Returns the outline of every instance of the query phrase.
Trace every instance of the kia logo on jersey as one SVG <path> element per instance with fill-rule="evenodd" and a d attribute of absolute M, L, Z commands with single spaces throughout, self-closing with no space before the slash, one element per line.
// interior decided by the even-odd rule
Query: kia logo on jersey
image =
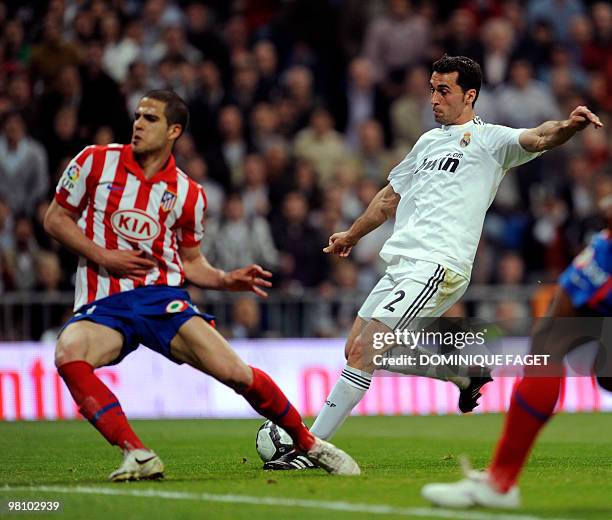
<path fill-rule="evenodd" d="M 160 231 L 160 224 L 144 211 L 137 209 L 127 209 L 125 210 L 118 210 L 113 213 L 111 217 L 111 225 L 116 233 L 127 240 L 134 241 L 146 241 L 151 240 L 157 237 Z"/>

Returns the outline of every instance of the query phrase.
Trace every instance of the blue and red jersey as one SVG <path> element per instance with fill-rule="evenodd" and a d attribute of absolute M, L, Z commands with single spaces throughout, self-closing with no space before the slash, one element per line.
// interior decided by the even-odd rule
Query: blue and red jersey
<path fill-rule="evenodd" d="M 607 229 L 594 235 L 589 244 L 574 260 L 570 266 L 563 272 L 559 279 L 559 284 L 565 289 L 575 308 L 593 311 L 600 315 L 607 316 L 612 316 L 612 233 Z"/>

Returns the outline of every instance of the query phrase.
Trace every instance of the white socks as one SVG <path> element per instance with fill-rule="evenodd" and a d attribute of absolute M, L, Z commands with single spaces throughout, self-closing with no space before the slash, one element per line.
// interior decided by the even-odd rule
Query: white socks
<path fill-rule="evenodd" d="M 372 374 L 346 365 L 339 379 L 334 386 L 326 400 L 322 409 L 310 430 L 313 435 L 325 440 L 329 440 L 343 423 L 345 419 L 349 416 L 352 410 L 362 399 L 370 385 Z"/>
<path fill-rule="evenodd" d="M 370 386 L 372 374 L 346 365 L 340 377 L 334 386 L 326 400 L 323 407 L 310 430 L 312 434 L 324 440 L 329 440 L 340 427 L 356 405 L 360 402 Z M 470 382 L 470 378 L 458 375 L 449 370 L 438 369 L 436 374 L 426 367 L 412 366 L 401 367 L 395 366 L 389 366 L 385 370 L 410 375 L 417 375 L 431 377 L 452 382 L 460 388 L 466 388 Z"/>

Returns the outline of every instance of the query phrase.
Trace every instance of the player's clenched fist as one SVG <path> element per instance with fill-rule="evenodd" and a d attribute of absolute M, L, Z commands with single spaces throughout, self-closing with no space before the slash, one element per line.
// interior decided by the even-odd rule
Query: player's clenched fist
<path fill-rule="evenodd" d="M 598 116 L 593 113 L 585 106 L 578 106 L 571 112 L 569 118 L 570 126 L 578 130 L 582 130 L 588 126 L 589 124 L 593 124 L 597 128 L 601 128 L 603 125 Z"/>
<path fill-rule="evenodd" d="M 99 264 L 114 275 L 121 277 L 136 278 L 144 276 L 153 268 L 157 265 L 155 262 L 149 259 L 143 257 L 145 251 L 137 250 L 106 250 L 103 259 Z"/>
<path fill-rule="evenodd" d="M 322 250 L 326 253 L 336 254 L 343 258 L 349 255 L 353 247 L 358 241 L 347 231 L 342 232 L 335 233 L 329 237 L 329 245 Z"/>

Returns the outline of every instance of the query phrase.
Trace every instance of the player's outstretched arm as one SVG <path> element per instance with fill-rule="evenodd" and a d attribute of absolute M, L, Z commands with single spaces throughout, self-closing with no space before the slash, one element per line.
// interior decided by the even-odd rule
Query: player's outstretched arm
<path fill-rule="evenodd" d="M 148 271 L 157 265 L 153 261 L 142 257 L 143 251 L 125 250 L 109 250 L 99 246 L 85 236 L 77 224 L 80 215 L 59 205 L 54 199 L 48 208 L 44 221 L 44 227 L 46 232 L 72 251 L 96 263 L 115 275 L 121 277 L 138 278 L 146 275 Z"/>
<path fill-rule="evenodd" d="M 335 233 L 329 238 L 329 245 L 322 250 L 326 253 L 336 254 L 342 257 L 347 257 L 354 246 L 364 236 L 380 226 L 388 219 L 394 216 L 400 197 L 393 189 L 389 183 L 376 194 L 362 215 L 356 219 L 350 228 L 346 231 Z"/>
<path fill-rule="evenodd" d="M 200 287 L 218 290 L 237 291 L 246 291 L 253 292 L 261 297 L 267 297 L 267 293 L 264 289 L 272 286 L 270 280 L 272 273 L 255 264 L 228 272 L 213 267 L 202 254 L 198 245 L 193 247 L 180 247 L 179 252 L 186 278 L 190 282 Z"/>
<path fill-rule="evenodd" d="M 598 117 L 585 106 L 577 106 L 571 113 L 568 119 L 561 121 L 548 121 L 535 128 L 524 131 L 520 136 L 519 141 L 523 148 L 530 152 L 540 152 L 548 150 L 558 146 L 564 143 L 574 136 L 576 132 L 581 131 L 591 124 L 596 128 L 601 128 L 603 125 Z"/>

